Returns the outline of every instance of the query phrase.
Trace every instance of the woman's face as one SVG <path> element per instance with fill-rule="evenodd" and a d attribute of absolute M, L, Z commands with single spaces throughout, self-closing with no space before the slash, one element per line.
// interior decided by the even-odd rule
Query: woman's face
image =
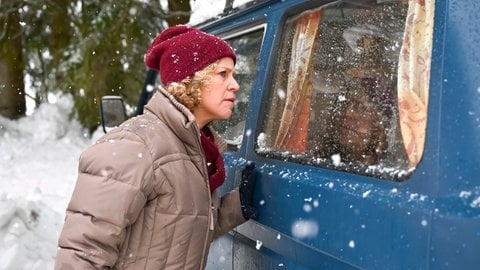
<path fill-rule="evenodd" d="M 216 68 L 211 75 L 211 80 L 204 87 L 202 91 L 200 104 L 192 110 L 195 117 L 200 127 L 201 128 L 211 121 L 221 119 L 228 119 L 231 115 L 235 100 L 235 94 L 240 88 L 234 77 L 235 73 L 235 68 L 233 60 L 228 57 L 220 59 Z"/>

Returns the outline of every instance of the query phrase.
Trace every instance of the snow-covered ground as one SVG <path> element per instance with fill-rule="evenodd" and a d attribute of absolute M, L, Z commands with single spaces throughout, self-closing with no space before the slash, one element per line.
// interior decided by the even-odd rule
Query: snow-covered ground
<path fill-rule="evenodd" d="M 75 183 L 79 154 L 90 144 L 103 133 L 99 130 L 91 139 L 76 120 L 69 120 L 68 116 L 73 103 L 72 99 L 68 97 L 61 97 L 54 103 L 48 103 L 44 104 L 30 116 L 16 121 L 9 120 L 0 117 L 0 269 L 53 269 L 57 239 L 63 224 L 65 210 Z"/>

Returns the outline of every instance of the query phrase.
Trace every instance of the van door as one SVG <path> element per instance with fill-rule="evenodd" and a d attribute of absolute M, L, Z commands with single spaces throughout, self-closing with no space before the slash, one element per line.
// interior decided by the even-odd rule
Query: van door
<path fill-rule="evenodd" d="M 258 202 L 259 220 L 247 222 L 237 228 L 233 252 L 234 269 L 403 269 L 413 265 L 423 268 L 428 264 L 430 218 L 432 213 L 425 198 L 415 193 L 416 185 L 401 185 L 410 179 L 422 154 L 424 144 L 433 22 L 432 10 L 421 1 L 334 1 L 325 5 L 325 1 L 307 1 L 289 6 L 285 2 L 282 16 L 269 16 L 268 25 L 276 25 L 276 30 L 265 34 L 276 38 L 270 49 L 269 64 L 261 101 L 257 102 L 259 112 L 254 133 L 247 145 L 245 159 L 256 163 L 261 175 L 254 199 Z M 424 254 L 414 258 L 404 254 Z"/>
<path fill-rule="evenodd" d="M 249 24 L 225 31 L 216 33 L 215 34 L 225 39 L 236 52 L 237 57 L 235 78 L 240 86 L 240 90 L 236 94 L 236 100 L 232 115 L 229 119 L 216 121 L 213 125 L 214 130 L 227 142 L 227 150 L 223 152 L 226 168 L 227 179 L 223 185 L 219 188 L 219 193 L 223 194 L 239 186 L 240 172 L 246 165 L 246 161 L 245 157 L 247 137 L 253 135 L 251 130 L 246 129 L 246 123 L 250 103 L 256 75 L 260 52 L 265 30 L 265 24 L 259 22 L 255 24 Z M 207 265 L 207 269 L 232 269 L 233 259 L 234 231 L 214 241 L 211 248 Z"/>

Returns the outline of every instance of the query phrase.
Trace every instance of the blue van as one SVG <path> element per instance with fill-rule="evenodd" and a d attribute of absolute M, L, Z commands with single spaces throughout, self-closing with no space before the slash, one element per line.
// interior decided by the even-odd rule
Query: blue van
<path fill-rule="evenodd" d="M 239 184 L 241 170 L 247 162 L 256 162 L 259 173 L 255 195 L 259 216 L 257 221 L 249 221 L 214 242 L 211 249 L 207 269 L 480 269 L 480 2 L 476 0 L 282 0 L 251 1 L 199 26 L 202 30 L 224 37 L 237 52 L 237 80 L 241 87 L 231 119 L 215 123 L 215 128 L 230 145 L 224 155 L 228 178 L 220 191 L 226 192 Z M 150 72 L 146 85 L 153 85 L 157 76 Z M 140 111 L 148 95 L 145 87 L 139 106 Z"/>

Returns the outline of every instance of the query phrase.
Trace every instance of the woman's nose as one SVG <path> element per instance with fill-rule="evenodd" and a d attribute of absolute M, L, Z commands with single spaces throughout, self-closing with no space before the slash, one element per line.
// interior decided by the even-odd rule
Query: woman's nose
<path fill-rule="evenodd" d="M 240 88 L 240 87 L 235 78 L 232 78 L 232 81 L 229 87 L 229 90 L 235 92 L 241 89 Z"/>

